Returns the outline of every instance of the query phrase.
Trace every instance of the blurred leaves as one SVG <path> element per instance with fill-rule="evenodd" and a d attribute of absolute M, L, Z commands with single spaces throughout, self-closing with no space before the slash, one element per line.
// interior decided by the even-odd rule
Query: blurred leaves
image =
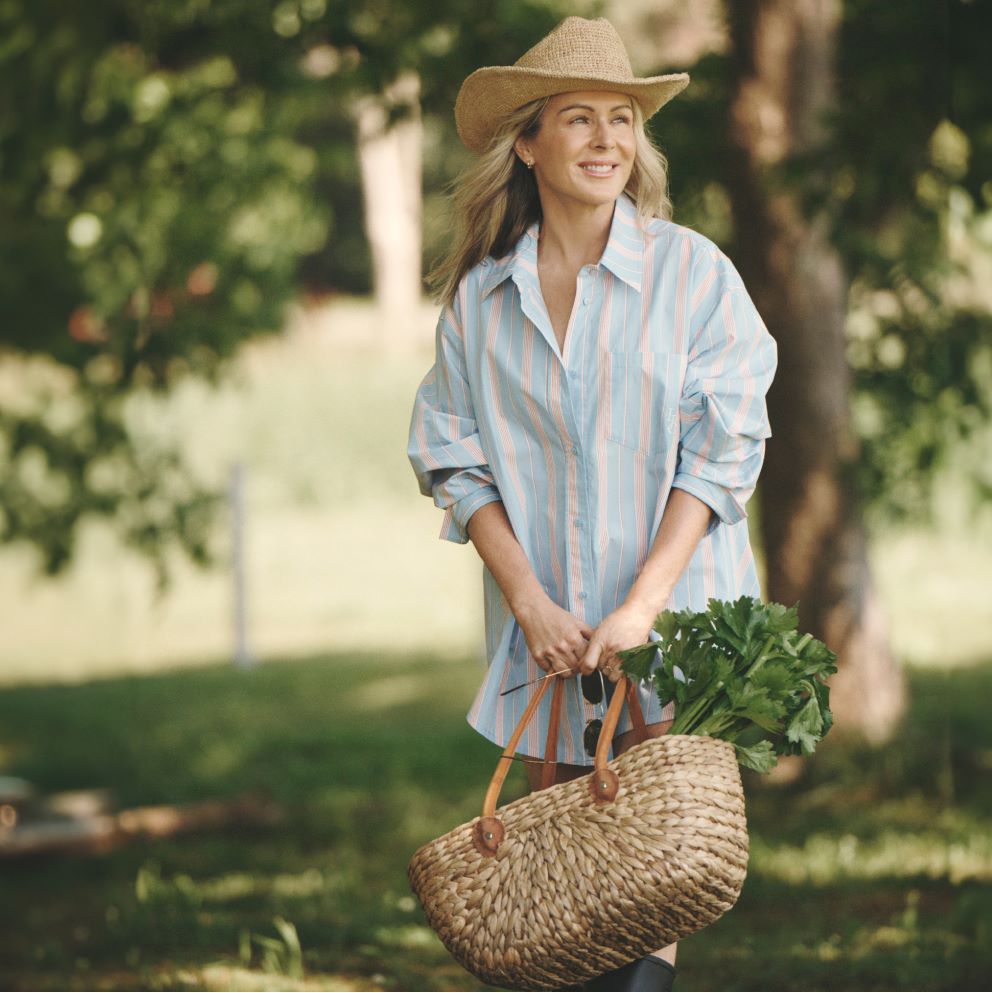
<path fill-rule="evenodd" d="M 829 147 L 817 155 L 826 164 L 827 188 L 807 187 L 808 209 L 824 211 L 852 282 L 848 330 L 848 356 L 855 384 L 854 423 L 862 445 L 855 472 L 876 518 L 927 520 L 933 509 L 934 484 L 956 454 L 971 446 L 992 444 L 992 302 L 985 268 L 992 262 L 992 186 L 988 181 L 992 164 L 992 102 L 978 41 L 992 30 L 990 7 L 958 0 L 912 9 L 857 0 L 846 0 L 838 58 L 839 103 Z M 973 508 L 992 495 L 988 458 L 968 458 L 964 474 L 971 484 Z"/>
<path fill-rule="evenodd" d="M 129 425 L 122 397 L 137 389 L 162 391 L 189 374 L 215 379 L 240 343 L 252 335 L 279 330 L 304 278 L 334 279 L 318 260 L 321 254 L 340 269 L 345 284 L 366 281 L 350 104 L 360 94 L 378 94 L 406 68 L 423 73 L 425 104 L 450 109 L 455 82 L 488 57 L 511 61 L 564 14 L 558 0 L 501 0 L 475 9 L 468 23 L 461 0 L 427 4 L 285 0 L 272 6 L 241 0 L 185 0 L 173 3 L 106 0 L 82 7 L 3 0 L 0 21 L 0 361 L 8 370 L 0 402 L 0 543 L 24 539 L 40 551 L 46 571 L 56 572 L 70 562 L 78 524 L 87 514 L 114 518 L 126 543 L 148 554 L 165 583 L 167 546 L 177 544 L 199 562 L 211 558 L 209 534 L 221 495 L 198 482 L 176 448 L 153 442 Z M 38 413 L 49 405 L 52 378 L 60 380 L 60 424 L 55 428 Z M 45 356 L 24 376 L 23 356 Z"/>
<path fill-rule="evenodd" d="M 165 549 L 176 541 L 196 561 L 208 560 L 208 530 L 220 496 L 196 483 L 177 449 L 144 436 L 129 424 L 124 396 L 138 388 L 159 392 L 189 373 L 212 377 L 247 336 L 281 328 L 286 304 L 295 294 L 298 259 L 323 245 L 329 220 L 309 190 L 316 168 L 316 153 L 294 137 L 293 97 L 311 85 L 301 73 L 274 89 L 253 78 L 257 66 L 228 53 L 255 51 L 250 3 L 168 5 L 98 4 L 86 9 L 9 0 L 0 7 L 0 92 L 0 297 L 3 301 L 4 386 L 0 394 L 0 505 L 0 541 L 27 540 L 41 551 L 47 571 L 55 572 L 70 560 L 78 522 L 87 514 L 114 517 L 126 542 L 149 555 L 165 579 Z M 46 356 L 29 365 L 15 356 Z M 185 36 L 199 19 L 196 40 Z"/>

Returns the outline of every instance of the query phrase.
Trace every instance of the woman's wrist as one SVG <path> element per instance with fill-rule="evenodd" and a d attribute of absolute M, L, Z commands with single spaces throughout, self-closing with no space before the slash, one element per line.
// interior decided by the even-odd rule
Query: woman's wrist
<path fill-rule="evenodd" d="M 621 607 L 643 622 L 650 628 L 663 609 L 669 598 L 668 591 L 662 596 L 656 593 L 652 596 L 638 591 L 635 586 L 630 592 Z"/>
<path fill-rule="evenodd" d="M 508 594 L 506 598 L 511 611 L 519 623 L 531 613 L 551 600 L 547 593 L 535 577 L 532 582 L 523 583 Z"/>

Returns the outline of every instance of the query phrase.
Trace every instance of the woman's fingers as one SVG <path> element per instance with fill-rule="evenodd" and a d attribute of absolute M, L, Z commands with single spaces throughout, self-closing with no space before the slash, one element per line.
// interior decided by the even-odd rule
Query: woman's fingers
<path fill-rule="evenodd" d="M 601 643 L 591 640 L 581 660 L 580 668 L 580 672 L 585 675 L 591 674 L 598 667 L 602 652 L 603 647 Z"/>
<path fill-rule="evenodd" d="M 559 671 L 577 671 L 593 631 L 587 624 L 549 600 L 546 605 L 538 604 L 518 619 L 524 632 L 528 647 L 537 664 L 546 672 Z"/>
<path fill-rule="evenodd" d="M 552 650 L 542 652 L 533 653 L 535 660 L 542 669 L 547 672 L 571 672 L 575 670 L 577 664 L 573 654 Z"/>

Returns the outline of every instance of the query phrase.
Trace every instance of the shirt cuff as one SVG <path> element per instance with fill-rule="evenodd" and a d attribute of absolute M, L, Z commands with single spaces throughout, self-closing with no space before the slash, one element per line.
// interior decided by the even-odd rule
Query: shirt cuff
<path fill-rule="evenodd" d="M 487 504 L 498 501 L 502 498 L 496 486 L 483 486 L 457 501 L 445 509 L 439 538 L 457 543 L 464 544 L 469 542 L 468 523 L 473 514 Z"/>
<path fill-rule="evenodd" d="M 711 534 L 720 523 L 735 524 L 747 517 L 746 509 L 727 488 L 708 480 L 681 471 L 676 473 L 671 488 L 678 488 L 693 495 L 711 508 L 716 513 L 711 519 L 704 536 Z"/>

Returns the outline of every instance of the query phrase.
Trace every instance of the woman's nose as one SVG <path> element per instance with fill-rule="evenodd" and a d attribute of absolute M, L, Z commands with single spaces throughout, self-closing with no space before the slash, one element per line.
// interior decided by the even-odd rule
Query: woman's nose
<path fill-rule="evenodd" d="M 610 129 L 608 121 L 604 119 L 600 119 L 597 123 L 593 136 L 592 143 L 598 147 L 610 147 L 614 142 L 614 138 Z"/>

